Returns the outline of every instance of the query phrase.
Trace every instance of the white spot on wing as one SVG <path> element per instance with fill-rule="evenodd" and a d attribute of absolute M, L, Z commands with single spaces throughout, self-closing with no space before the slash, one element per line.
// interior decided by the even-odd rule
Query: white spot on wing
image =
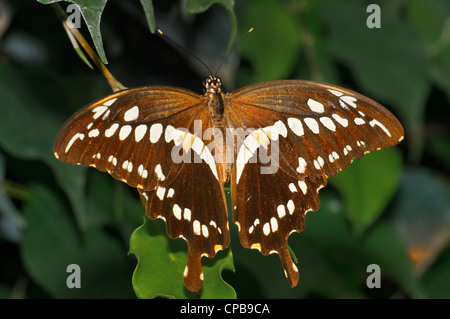
<path fill-rule="evenodd" d="M 324 165 L 324 161 L 322 157 L 320 156 L 318 156 L 317 159 L 318 162 L 321 167 L 325 166 Z"/>
<path fill-rule="evenodd" d="M 127 170 L 128 172 L 132 172 L 133 165 L 132 162 L 129 162 L 127 166 Z"/>
<path fill-rule="evenodd" d="M 209 232 L 207 227 L 206 225 L 202 225 L 202 233 L 205 238 L 207 238 L 209 236 Z"/>
<path fill-rule="evenodd" d="M 73 144 L 77 139 L 83 140 L 85 136 L 83 133 L 76 133 L 71 139 L 67 145 L 65 149 L 66 154 L 67 153 Z"/>
<path fill-rule="evenodd" d="M 297 189 L 294 183 L 290 183 L 289 186 L 289 188 L 292 193 L 297 192 Z"/>
<path fill-rule="evenodd" d="M 374 119 L 368 123 L 373 127 L 376 125 L 380 127 L 390 138 L 391 136 L 391 134 L 389 130 L 381 123 L 378 120 Z"/>
<path fill-rule="evenodd" d="M 165 141 L 168 143 L 172 141 L 173 140 L 175 145 L 178 146 L 182 143 L 187 133 L 187 131 L 179 129 L 175 129 L 173 126 L 169 125 L 168 125 L 165 130 Z"/>
<path fill-rule="evenodd" d="M 288 118 L 287 121 L 289 127 L 297 136 L 301 136 L 304 135 L 304 131 L 303 126 L 300 120 L 296 118 Z"/>
<path fill-rule="evenodd" d="M 124 115 L 124 120 L 127 121 L 127 122 L 136 120 L 139 116 L 139 107 L 137 106 L 133 106 L 133 107 L 126 111 Z"/>
<path fill-rule="evenodd" d="M 112 124 L 109 128 L 105 130 L 105 137 L 109 137 L 108 138 L 112 136 L 116 131 L 118 129 L 119 125 L 118 123 L 113 123 L 115 124 Z"/>
<path fill-rule="evenodd" d="M 304 195 L 306 195 L 307 191 L 307 186 L 305 182 L 303 181 L 298 181 L 298 184 Z"/>
<path fill-rule="evenodd" d="M 102 120 L 104 120 L 110 115 L 111 111 L 108 109 L 107 111 L 103 113 L 102 118 Z"/>
<path fill-rule="evenodd" d="M 200 138 L 196 137 L 195 138 L 191 146 L 192 150 L 199 155 L 202 153 L 204 147 L 204 143 L 203 142 Z"/>
<path fill-rule="evenodd" d="M 186 220 L 190 221 L 191 219 L 191 210 L 187 208 L 184 209 L 183 218 Z"/>
<path fill-rule="evenodd" d="M 103 105 L 107 106 L 111 106 L 117 99 L 118 98 L 114 98 L 110 100 L 103 103 Z"/>
<path fill-rule="evenodd" d="M 200 154 L 200 158 L 206 162 L 209 166 L 216 179 L 219 180 L 217 170 L 216 164 L 214 158 L 211 153 L 207 147 L 204 147 L 202 153 Z"/>
<path fill-rule="evenodd" d="M 193 225 L 193 231 L 195 235 L 200 235 L 201 233 L 201 225 L 199 221 L 198 220 L 194 220 Z"/>
<path fill-rule="evenodd" d="M 299 165 L 296 170 L 300 173 L 304 173 L 306 169 L 307 164 L 304 158 L 303 157 L 299 157 L 298 159 L 299 161 Z"/>
<path fill-rule="evenodd" d="M 267 236 L 270 232 L 270 225 L 269 223 L 265 223 L 263 227 L 263 231 L 264 235 L 266 235 Z"/>
<path fill-rule="evenodd" d="M 366 123 L 364 120 L 365 119 L 359 118 L 355 118 L 354 121 L 355 124 L 358 125 L 362 125 Z"/>
<path fill-rule="evenodd" d="M 335 131 L 336 129 L 336 127 L 333 121 L 328 117 L 321 117 L 320 120 L 321 123 L 327 128 L 332 131 Z"/>
<path fill-rule="evenodd" d="M 323 113 L 324 111 L 324 105 L 321 103 L 312 99 L 308 99 L 307 104 L 309 106 L 310 110 L 316 113 Z"/>
<path fill-rule="evenodd" d="M 286 138 L 287 134 L 287 129 L 283 122 L 280 120 L 276 122 L 271 126 L 269 126 L 262 128 L 262 130 L 266 135 L 269 138 L 274 141 L 278 140 L 280 134 L 281 135 Z"/>
<path fill-rule="evenodd" d="M 270 144 L 270 141 L 266 134 L 260 129 L 256 130 L 251 133 L 261 146 L 262 146 L 266 149 L 268 149 L 268 145 Z"/>
<path fill-rule="evenodd" d="M 346 103 L 354 108 L 357 108 L 357 105 L 353 102 L 357 101 L 357 99 L 351 96 L 342 96 L 340 99 Z"/>
<path fill-rule="evenodd" d="M 277 207 L 277 211 L 279 218 L 283 218 L 286 214 L 285 206 L 284 205 L 280 205 Z"/>
<path fill-rule="evenodd" d="M 164 195 L 165 195 L 166 188 L 162 187 L 158 187 L 156 191 L 156 194 L 159 199 L 162 200 L 164 199 Z"/>
<path fill-rule="evenodd" d="M 273 216 L 270 220 L 270 223 L 272 232 L 276 232 L 278 229 L 278 223 L 276 218 L 274 217 Z"/>
<path fill-rule="evenodd" d="M 313 118 L 306 118 L 304 119 L 305 123 L 312 132 L 316 134 L 320 134 L 318 133 L 320 132 L 318 122 Z"/>
<path fill-rule="evenodd" d="M 159 164 L 157 164 L 155 168 L 155 170 L 154 170 L 158 180 L 160 181 L 164 181 L 166 177 L 165 176 L 162 171 L 161 165 Z"/>
<path fill-rule="evenodd" d="M 175 204 L 174 205 L 172 210 L 175 217 L 179 220 L 181 220 L 181 213 L 182 211 L 179 205 Z"/>
<path fill-rule="evenodd" d="M 313 163 L 315 168 L 318 170 L 321 168 L 320 165 L 316 159 L 313 161 Z"/>
<path fill-rule="evenodd" d="M 331 153 L 330 155 L 329 153 L 329 157 L 328 158 L 330 163 L 333 163 L 335 159 L 334 158 Z"/>
<path fill-rule="evenodd" d="M 295 206 L 293 201 L 291 200 L 289 200 L 286 206 L 287 207 L 290 214 L 292 215 L 295 209 Z"/>
<path fill-rule="evenodd" d="M 119 139 L 122 140 L 126 139 L 129 135 L 132 129 L 133 128 L 129 125 L 125 125 L 120 129 L 119 134 Z"/>
<path fill-rule="evenodd" d="M 328 89 L 329 92 L 338 97 L 342 96 L 344 94 L 341 92 L 336 90 Z"/>
<path fill-rule="evenodd" d="M 138 126 L 137 126 L 135 130 L 135 141 L 138 142 L 145 136 L 147 129 L 147 125 L 143 124 L 142 124 Z"/>
<path fill-rule="evenodd" d="M 88 134 L 89 137 L 97 137 L 99 135 L 99 131 L 98 129 L 95 129 L 91 130 Z"/>
<path fill-rule="evenodd" d="M 344 127 L 347 127 L 348 125 L 348 120 L 344 118 L 343 118 L 337 114 L 333 114 L 332 116 L 338 123 Z"/>
<path fill-rule="evenodd" d="M 150 139 L 151 143 L 155 143 L 158 141 L 162 134 L 163 128 L 162 124 L 158 123 L 154 124 L 150 127 Z"/>
<path fill-rule="evenodd" d="M 93 114 L 94 112 L 93 118 L 96 119 L 100 117 L 108 108 L 107 106 L 98 106 L 92 109 Z"/>

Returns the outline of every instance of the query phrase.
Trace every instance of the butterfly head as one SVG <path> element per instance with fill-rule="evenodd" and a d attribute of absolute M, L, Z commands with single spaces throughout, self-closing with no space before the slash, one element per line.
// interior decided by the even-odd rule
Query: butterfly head
<path fill-rule="evenodd" d="M 203 81 L 203 85 L 205 89 L 205 93 L 219 93 L 222 91 L 221 86 L 221 82 L 220 78 L 214 75 L 210 75 Z"/>

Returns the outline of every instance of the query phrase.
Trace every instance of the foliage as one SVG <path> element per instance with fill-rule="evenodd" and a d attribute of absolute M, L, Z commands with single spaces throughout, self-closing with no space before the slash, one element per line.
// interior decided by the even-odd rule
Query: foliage
<path fill-rule="evenodd" d="M 405 140 L 398 147 L 369 154 L 329 180 L 329 186 L 320 191 L 321 209 L 307 214 L 304 233 L 291 235 L 289 244 L 298 259 L 301 283 L 295 289 L 288 286 L 277 255 L 262 256 L 258 251 L 241 248 L 235 227 L 231 227 L 231 247 L 213 259 L 204 259 L 205 285 L 199 295 L 188 292 L 183 286 L 182 273 L 186 258 L 186 246 L 183 241 L 167 239 L 162 221 L 143 220 L 144 209 L 135 190 L 93 169 L 63 164 L 53 157 L 52 146 L 59 127 L 75 110 L 111 92 L 101 74 L 88 69 L 74 52 L 57 18 L 48 4 L 59 0 L 3 0 L 10 23 L 5 30 L 0 29 L 0 252 L 0 298 L 152 298 L 156 297 L 183 298 L 302 298 L 309 297 L 332 298 L 450 298 L 450 251 L 448 247 L 450 218 L 449 187 L 450 140 L 448 131 L 450 91 L 450 40 L 449 36 L 450 4 L 447 0 L 378 1 L 381 9 L 381 29 L 371 29 L 366 26 L 368 1 L 354 0 L 243 0 L 141 1 L 71 0 L 82 8 L 84 23 L 81 32 L 90 34 L 99 55 L 121 82 L 130 87 L 154 84 L 180 86 L 199 91 L 202 78 L 207 70 L 189 56 L 154 34 L 156 27 L 200 58 L 215 72 L 233 42 L 254 26 L 254 31 L 241 42 L 218 71 L 228 90 L 259 81 L 287 78 L 302 78 L 337 84 L 362 93 L 384 104 L 400 119 L 406 130 Z M 81 265 L 82 289 L 70 289 L 66 287 L 67 267 L 71 264 Z M 378 263 L 382 273 L 381 290 L 366 287 L 367 267 Z"/>

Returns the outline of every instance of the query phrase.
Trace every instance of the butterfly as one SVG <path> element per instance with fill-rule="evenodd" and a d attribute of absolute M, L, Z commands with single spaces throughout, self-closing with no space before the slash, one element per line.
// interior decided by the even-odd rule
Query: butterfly
<path fill-rule="evenodd" d="M 304 230 L 305 213 L 319 209 L 318 191 L 325 186 L 328 178 L 349 166 L 353 160 L 373 151 L 393 146 L 403 139 L 404 131 L 398 120 L 386 109 L 376 102 L 358 93 L 333 85 L 309 81 L 293 80 L 274 81 L 251 85 L 229 93 L 223 92 L 220 77 L 210 75 L 203 83 L 205 93 L 199 94 L 185 89 L 167 86 L 152 86 L 123 90 L 107 96 L 81 109 L 64 124 L 57 136 L 54 147 L 54 155 L 63 162 L 92 166 L 137 189 L 146 200 L 146 214 L 150 219 L 162 218 L 165 222 L 169 238 L 185 238 L 188 247 L 187 262 L 183 275 L 186 288 L 192 291 L 200 291 L 204 279 L 201 263 L 202 256 L 213 258 L 217 252 L 228 247 L 230 240 L 224 185 L 230 183 L 233 219 L 239 231 L 240 242 L 245 247 L 259 250 L 263 255 L 275 253 L 279 255 L 287 280 L 293 288 L 299 281 L 298 270 L 289 252 L 287 243 L 289 235 Z"/>

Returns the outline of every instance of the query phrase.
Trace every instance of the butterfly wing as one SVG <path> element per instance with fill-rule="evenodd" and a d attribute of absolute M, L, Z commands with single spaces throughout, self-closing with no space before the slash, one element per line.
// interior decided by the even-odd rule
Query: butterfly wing
<path fill-rule="evenodd" d="M 166 221 L 168 235 L 172 238 L 184 238 L 188 244 L 188 258 L 186 267 L 183 274 L 185 285 L 190 291 L 199 291 L 203 282 L 203 274 L 201 266 L 201 256 L 214 257 L 217 252 L 229 246 L 229 238 L 228 225 L 222 177 L 219 173 L 210 149 L 211 143 L 207 145 L 197 136 L 190 133 L 199 130 L 189 126 L 187 135 L 178 147 L 174 141 L 172 146 L 176 153 L 184 151 L 187 162 L 174 181 L 169 185 L 158 186 L 155 191 L 140 191 L 147 199 L 146 210 L 150 218 L 161 218 Z M 206 128 L 211 126 L 209 112 L 204 112 L 194 118 L 202 123 Z M 168 134 L 177 135 L 176 129 L 171 129 Z M 200 136 L 204 136 L 204 130 L 200 130 Z"/>
<path fill-rule="evenodd" d="M 303 231 L 305 213 L 319 208 L 318 190 L 326 185 L 327 178 L 350 165 L 355 158 L 359 158 L 366 153 L 395 145 L 403 138 L 403 128 L 392 114 L 376 102 L 360 94 L 336 86 L 312 82 L 294 81 L 278 81 L 252 85 L 234 92 L 226 96 L 227 103 L 232 106 L 228 115 L 230 126 L 236 128 L 241 127 L 249 129 L 252 133 L 237 133 L 239 144 L 236 149 L 236 162 L 233 168 L 232 181 L 232 193 L 234 220 L 238 224 L 241 243 L 245 247 L 259 249 L 263 254 L 278 253 L 290 284 L 294 287 L 298 281 L 298 272 L 288 252 L 287 241 L 290 233 Z M 266 163 L 261 162 L 262 157 Z"/>
<path fill-rule="evenodd" d="M 205 97 L 186 90 L 169 87 L 145 87 L 115 93 L 84 108 L 67 121 L 58 134 L 54 147 L 55 156 L 65 162 L 92 166 L 109 173 L 115 178 L 137 188 L 147 200 L 146 211 L 150 218 L 163 218 L 166 222 L 168 235 L 172 238 L 184 238 L 188 244 L 188 262 L 184 273 L 186 288 L 197 292 L 201 287 L 202 281 L 201 256 L 213 257 L 218 250 L 227 248 L 229 239 L 223 184 L 212 154 L 202 139 L 204 131 L 210 118 Z M 200 120 L 204 125 L 196 128 L 196 120 Z"/>

